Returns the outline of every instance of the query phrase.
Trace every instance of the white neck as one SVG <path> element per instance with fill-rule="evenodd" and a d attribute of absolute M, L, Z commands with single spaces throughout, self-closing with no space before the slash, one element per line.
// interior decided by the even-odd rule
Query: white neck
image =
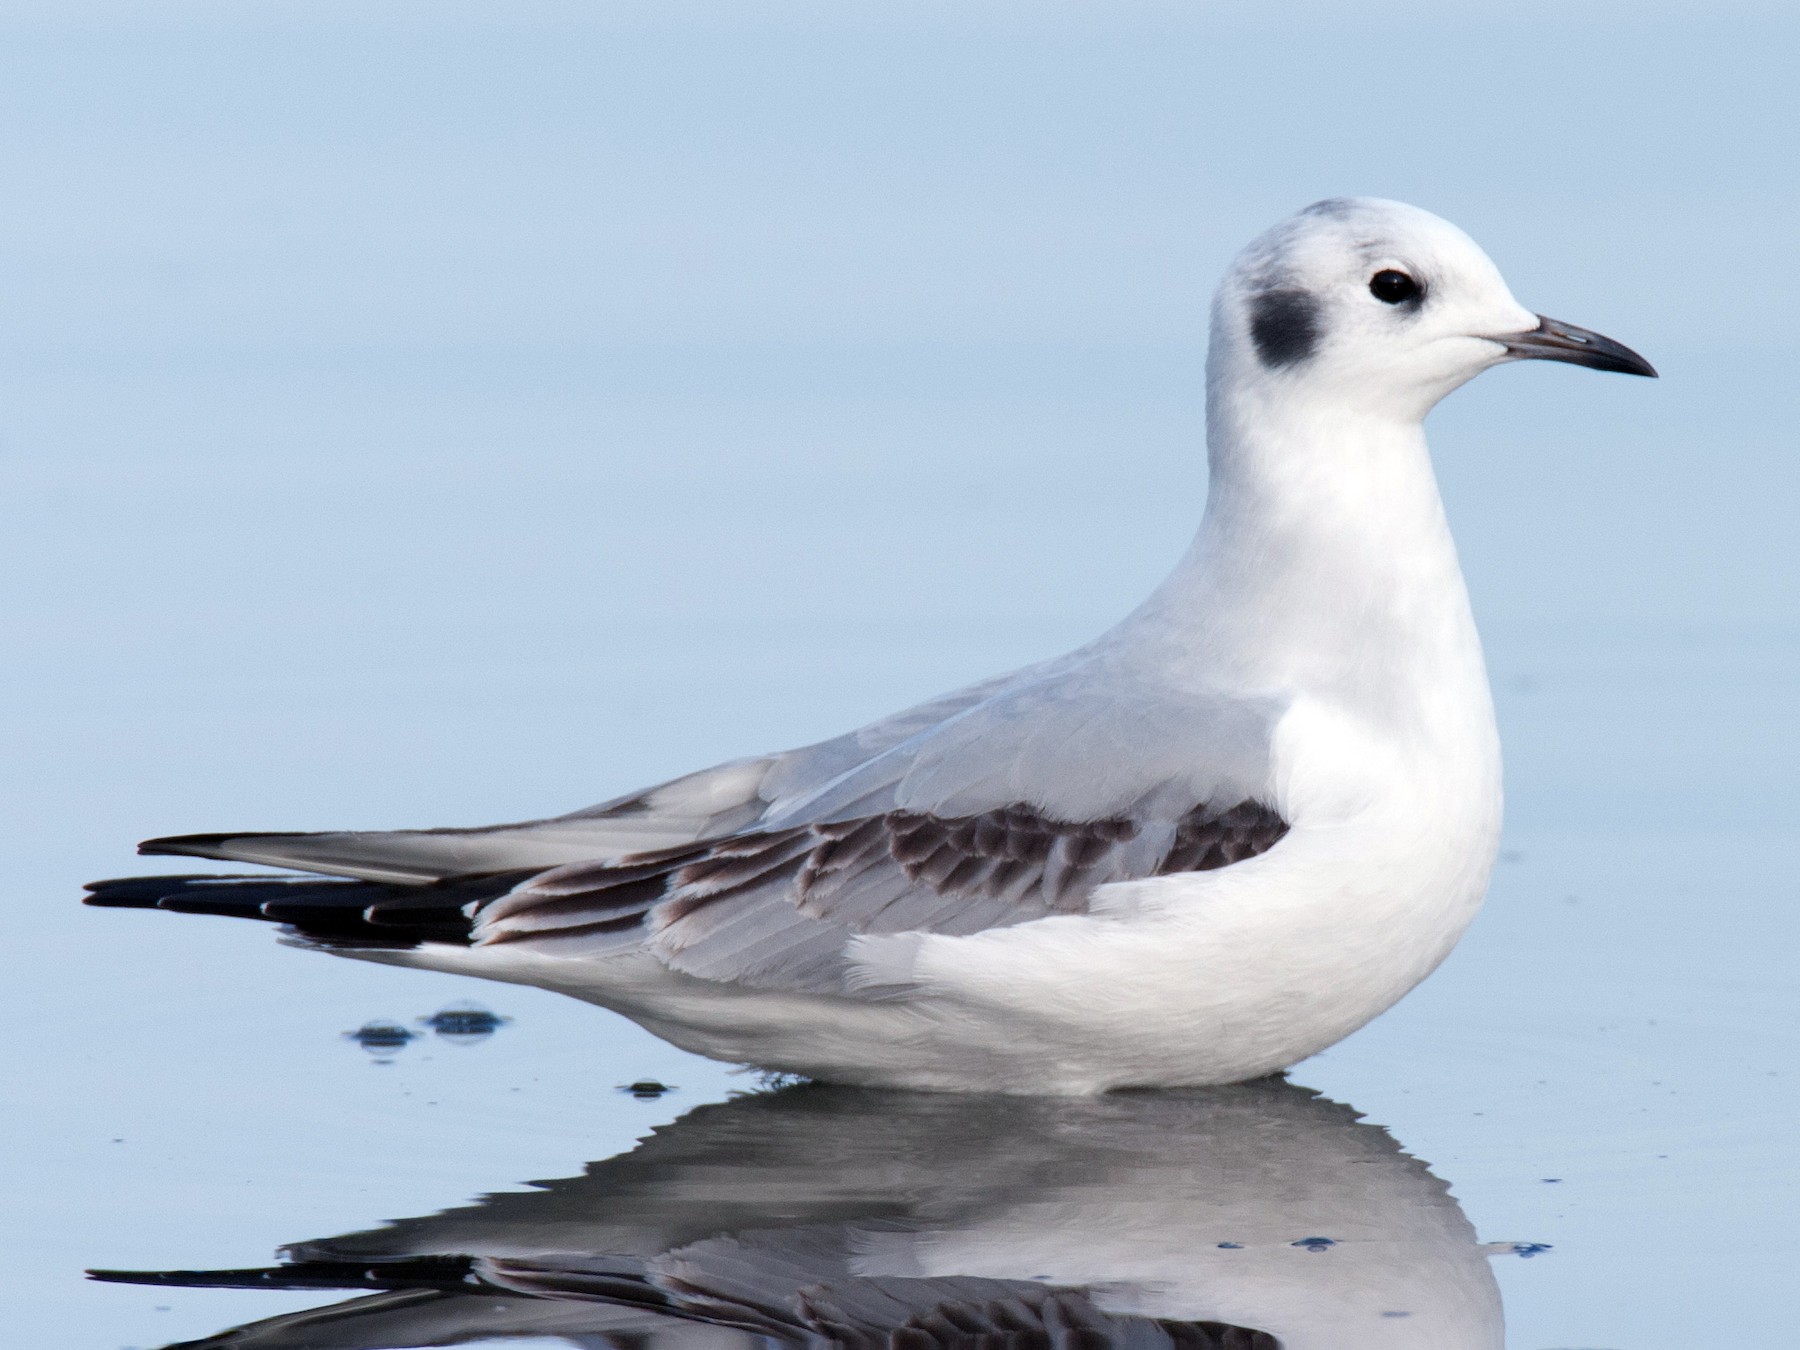
<path fill-rule="evenodd" d="M 1208 409 L 1211 480 L 1204 520 L 1189 553 L 1119 634 L 1151 641 L 1178 665 L 1191 658 L 1208 681 L 1224 680 L 1237 691 L 1302 692 L 1344 701 L 1363 715 L 1416 724 L 1449 697 L 1460 721 L 1472 700 L 1487 708 L 1486 679 L 1466 592 L 1419 421 L 1395 420 L 1304 397 L 1303 391 L 1265 381 L 1214 381 Z"/>

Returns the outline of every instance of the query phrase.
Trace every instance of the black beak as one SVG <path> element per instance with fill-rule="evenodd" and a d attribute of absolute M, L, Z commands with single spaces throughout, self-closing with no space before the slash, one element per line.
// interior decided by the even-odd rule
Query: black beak
<path fill-rule="evenodd" d="M 1492 340 L 1499 342 L 1513 359 L 1541 359 L 1565 362 L 1595 369 L 1656 378 L 1657 372 L 1644 358 L 1624 345 L 1593 331 L 1540 315 L 1536 329 L 1512 335 L 1496 335 Z"/>

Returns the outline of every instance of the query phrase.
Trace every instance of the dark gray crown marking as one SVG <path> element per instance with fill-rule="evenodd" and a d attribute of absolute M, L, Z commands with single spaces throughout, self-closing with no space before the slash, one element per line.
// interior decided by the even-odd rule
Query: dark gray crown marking
<path fill-rule="evenodd" d="M 1250 304 L 1250 330 L 1260 361 L 1271 369 L 1292 366 L 1306 360 L 1316 350 L 1319 340 L 1319 307 L 1315 298 L 1303 290 L 1271 289 L 1253 294 Z"/>

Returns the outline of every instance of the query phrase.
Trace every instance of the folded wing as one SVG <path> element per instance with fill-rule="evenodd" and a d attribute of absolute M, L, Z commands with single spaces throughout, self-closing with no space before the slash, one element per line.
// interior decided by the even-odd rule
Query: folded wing
<path fill-rule="evenodd" d="M 333 835 L 198 836 L 150 842 L 145 851 L 195 853 L 348 876 L 353 882 L 288 882 L 186 878 L 179 894 L 144 879 L 100 884 L 94 901 L 276 918 L 304 936 L 340 947 L 450 941 L 587 961 L 644 950 L 686 975 L 768 989 L 851 993 L 851 948 L 858 935 L 912 932 L 964 935 L 1087 910 L 1096 889 L 1115 882 L 1221 869 L 1269 850 L 1289 829 L 1270 799 L 1269 747 L 1276 709 L 1133 681 L 1129 674 L 1075 659 L 988 684 L 836 740 L 781 755 L 734 762 L 564 818 L 485 830 Z"/>
<path fill-rule="evenodd" d="M 141 854 L 189 856 L 290 868 L 315 873 L 406 885 L 526 868 L 538 869 L 721 838 L 756 825 L 777 800 L 802 794 L 981 701 L 1018 676 L 1008 675 L 966 688 L 839 737 L 783 753 L 732 761 L 560 817 L 484 827 L 386 831 L 282 833 L 226 832 L 156 838 L 139 845 Z"/>

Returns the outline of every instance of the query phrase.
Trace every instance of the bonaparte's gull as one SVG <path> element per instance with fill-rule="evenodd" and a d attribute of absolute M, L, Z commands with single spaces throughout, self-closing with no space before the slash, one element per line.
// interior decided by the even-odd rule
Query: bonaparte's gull
<path fill-rule="evenodd" d="M 1330 199 L 1307 208 L 1247 246 L 1215 297 L 1207 372 L 1210 491 L 1197 539 L 1175 570 L 1132 614 L 1085 646 L 810 747 L 721 765 L 560 818 L 490 828 L 356 833 L 194 835 L 148 841 L 141 850 L 273 865 L 324 877 L 140 878 L 94 885 L 90 903 L 260 917 L 285 924 L 292 941 L 366 959 L 542 986 L 617 1010 L 678 1045 L 708 1056 L 843 1082 L 918 1088 L 1075 1094 L 1128 1086 L 1226 1083 L 1276 1072 L 1334 1043 L 1394 1003 L 1442 961 L 1478 910 L 1493 862 L 1501 819 L 1500 753 L 1482 654 L 1421 426 L 1439 399 L 1491 365 L 1534 358 L 1653 376 L 1644 358 L 1606 337 L 1524 310 L 1485 254 L 1461 231 L 1419 208 L 1377 199 Z"/>

